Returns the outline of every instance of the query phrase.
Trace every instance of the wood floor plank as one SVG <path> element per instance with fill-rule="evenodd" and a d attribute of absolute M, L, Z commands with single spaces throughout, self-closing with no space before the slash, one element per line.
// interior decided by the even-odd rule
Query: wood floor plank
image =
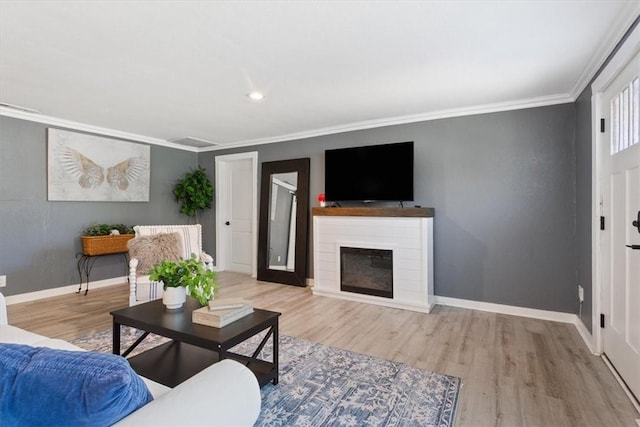
<path fill-rule="evenodd" d="M 242 274 L 223 272 L 218 275 L 221 284 L 220 297 L 242 297 L 253 301 L 256 307 L 282 312 L 280 327 L 281 333 L 336 347 L 406 364 L 419 368 L 463 378 L 456 423 L 456 427 L 506 426 L 536 426 L 637 427 L 633 419 L 640 417 L 600 358 L 590 354 L 573 325 L 443 306 L 438 306 L 429 314 L 420 313 L 313 295 L 310 289 L 258 281 Z M 70 340 L 111 328 L 111 311 L 128 306 L 128 286 L 124 284 L 103 288 L 93 289 L 86 295 L 72 294 L 8 306 L 9 323 L 46 336 Z"/>

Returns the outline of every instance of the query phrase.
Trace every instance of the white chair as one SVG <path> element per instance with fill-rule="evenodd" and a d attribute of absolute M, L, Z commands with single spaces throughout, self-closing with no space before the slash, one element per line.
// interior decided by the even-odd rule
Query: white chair
<path fill-rule="evenodd" d="M 0 325 L 7 325 L 8 323 L 7 311 L 6 306 L 6 300 L 3 294 L 1 292 L 0 295 Z"/>
<path fill-rule="evenodd" d="M 181 249 L 181 257 L 188 260 L 193 252 L 203 263 L 205 268 L 209 270 L 213 270 L 213 258 L 202 250 L 202 233 L 200 224 L 193 225 L 151 225 L 145 226 L 139 225 L 134 227 L 135 237 L 145 236 L 149 236 L 161 233 L 179 233 L 181 237 L 182 248 Z M 139 262 L 136 258 L 132 257 L 129 262 L 129 281 L 130 285 L 129 304 L 131 306 L 152 300 L 161 298 L 163 293 L 162 282 L 155 282 L 150 280 L 148 275 L 138 276 L 136 272 Z"/>

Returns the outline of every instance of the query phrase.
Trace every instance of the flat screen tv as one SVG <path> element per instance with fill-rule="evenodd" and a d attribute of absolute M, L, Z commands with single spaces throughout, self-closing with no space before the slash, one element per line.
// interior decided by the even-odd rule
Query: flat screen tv
<path fill-rule="evenodd" d="M 413 201 L 413 142 L 398 143 L 338 149 L 325 150 L 325 199 L 332 202 L 347 201 Z"/>

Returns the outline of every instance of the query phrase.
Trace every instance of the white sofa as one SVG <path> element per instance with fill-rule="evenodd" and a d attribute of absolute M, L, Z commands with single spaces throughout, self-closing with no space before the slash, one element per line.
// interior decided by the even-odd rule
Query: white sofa
<path fill-rule="evenodd" d="M 255 376 L 250 370 L 241 364 L 232 360 L 224 360 L 209 367 L 183 383 L 172 389 L 141 376 L 155 399 L 118 422 L 116 426 L 154 426 L 165 425 L 198 426 L 210 425 L 221 426 L 252 426 L 259 415 L 261 404 L 260 389 Z M 48 338 L 8 324 L 5 298 L 0 292 L 0 342 L 22 344 L 41 347 L 80 351 L 84 350 L 63 340 Z"/>

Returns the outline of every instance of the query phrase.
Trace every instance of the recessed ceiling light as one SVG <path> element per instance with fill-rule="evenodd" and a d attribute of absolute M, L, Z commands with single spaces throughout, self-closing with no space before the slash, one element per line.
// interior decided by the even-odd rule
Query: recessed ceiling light
<path fill-rule="evenodd" d="M 263 99 L 264 97 L 264 95 L 260 92 L 252 92 L 248 94 L 248 96 L 249 98 L 254 101 L 259 101 Z"/>

